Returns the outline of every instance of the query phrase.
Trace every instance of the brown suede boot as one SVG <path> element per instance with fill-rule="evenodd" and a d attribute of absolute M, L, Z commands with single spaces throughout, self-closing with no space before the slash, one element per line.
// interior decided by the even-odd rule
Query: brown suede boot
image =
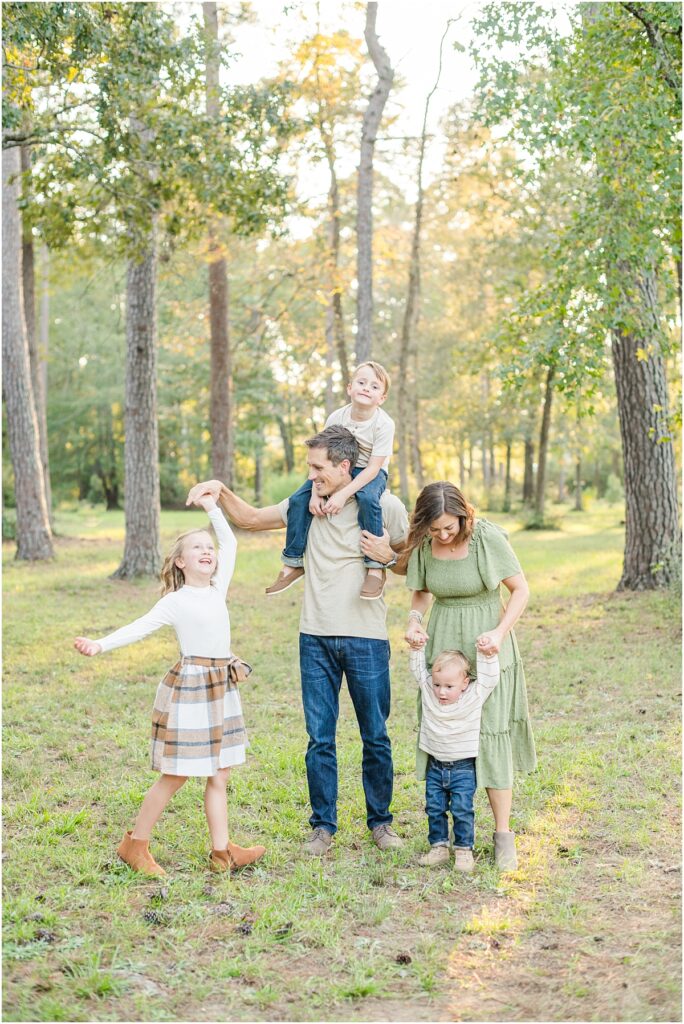
<path fill-rule="evenodd" d="M 266 851 L 264 846 L 259 845 L 247 848 L 243 848 L 228 841 L 226 850 L 212 850 L 209 856 L 211 870 L 218 872 L 223 872 L 244 867 L 260 859 Z"/>
<path fill-rule="evenodd" d="M 149 850 L 149 840 L 133 839 L 131 831 L 127 831 L 122 840 L 117 850 L 118 857 L 134 870 L 148 875 L 165 876 L 166 872 L 154 859 Z"/>

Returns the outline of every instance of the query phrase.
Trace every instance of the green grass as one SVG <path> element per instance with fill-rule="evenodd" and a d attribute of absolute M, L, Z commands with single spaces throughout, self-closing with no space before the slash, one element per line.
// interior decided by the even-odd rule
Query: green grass
<path fill-rule="evenodd" d="M 401 579 L 390 580 L 388 621 L 393 650 L 393 704 L 390 728 L 395 757 L 395 824 L 407 841 L 403 850 L 385 857 L 370 844 L 364 818 L 358 733 L 348 698 L 343 699 L 339 727 L 340 783 L 339 834 L 324 864 L 301 861 L 298 851 L 309 813 L 304 767 L 305 735 L 299 692 L 296 640 L 300 596 L 296 590 L 268 602 L 261 594 L 278 568 L 278 536 L 242 537 L 230 606 L 235 649 L 256 668 L 242 695 L 252 744 L 247 764 L 232 774 L 228 811 L 235 840 L 263 840 L 269 853 L 252 871 L 228 880 L 207 873 L 201 782 L 189 781 L 158 825 L 152 849 L 171 874 L 162 884 L 137 877 L 115 858 L 115 847 L 154 777 L 147 767 L 149 716 L 156 683 L 175 656 L 174 637 L 162 634 L 98 659 L 82 659 L 71 649 L 73 635 L 100 635 L 146 611 L 157 597 L 156 583 L 109 581 L 122 553 L 123 515 L 94 509 L 59 514 L 57 559 L 48 565 L 16 564 L 11 546 L 5 546 L 4 819 L 5 1020 L 434 1020 L 450 1013 L 464 1020 L 676 1020 L 679 1013 L 679 708 L 679 610 L 672 593 L 617 595 L 623 538 L 617 509 L 595 507 L 589 514 L 566 513 L 559 531 L 523 531 L 514 517 L 491 516 L 507 528 L 531 582 L 532 600 L 518 631 L 525 660 L 540 769 L 517 783 L 513 809 L 522 866 L 514 875 L 500 876 L 491 863 L 491 820 L 483 795 L 477 795 L 477 871 L 469 877 L 418 868 L 416 859 L 427 847 L 422 788 L 413 775 L 415 693 L 402 644 L 407 598 Z M 162 514 L 163 544 L 205 517 L 182 511 Z"/>

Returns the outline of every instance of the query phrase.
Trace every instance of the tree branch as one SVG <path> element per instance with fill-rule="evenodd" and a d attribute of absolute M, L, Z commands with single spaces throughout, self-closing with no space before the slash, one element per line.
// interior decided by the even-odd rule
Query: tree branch
<path fill-rule="evenodd" d="M 667 83 L 679 97 L 681 94 L 681 87 L 679 79 L 671 69 L 669 55 L 662 39 L 660 29 L 653 21 L 649 20 L 636 3 L 624 2 L 620 5 L 636 18 L 645 28 L 649 41 L 659 57 L 664 77 Z"/>

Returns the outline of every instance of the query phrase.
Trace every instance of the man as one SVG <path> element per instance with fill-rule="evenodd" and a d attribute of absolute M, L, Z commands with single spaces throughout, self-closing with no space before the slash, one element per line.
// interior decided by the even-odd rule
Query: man
<path fill-rule="evenodd" d="M 346 677 L 363 744 L 362 776 L 369 829 L 378 848 L 385 850 L 401 847 L 402 841 L 392 828 L 391 804 L 393 784 L 392 752 L 385 724 L 390 712 L 389 648 L 384 600 L 366 601 L 359 597 L 365 574 L 356 500 L 352 497 L 337 514 L 313 517 L 306 550 L 304 593 L 300 622 L 300 669 L 304 712 L 309 742 L 306 757 L 307 778 L 312 814 L 309 820 L 312 830 L 302 849 L 311 856 L 325 856 L 337 829 L 337 777 L 336 732 L 342 676 Z M 307 441 L 309 475 L 316 494 L 327 497 L 348 486 L 358 454 L 358 443 L 350 431 L 340 426 L 331 426 Z M 288 499 L 267 508 L 255 509 L 219 482 L 211 481 L 196 485 L 189 493 L 188 504 L 210 492 L 237 526 L 255 531 L 283 528 L 287 522 Z M 394 496 L 386 493 L 382 498 L 383 522 L 394 551 L 402 547 L 409 523 L 403 504 Z"/>

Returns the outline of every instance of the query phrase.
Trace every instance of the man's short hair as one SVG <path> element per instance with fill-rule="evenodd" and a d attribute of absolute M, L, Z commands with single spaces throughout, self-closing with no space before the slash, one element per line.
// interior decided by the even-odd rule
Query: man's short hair
<path fill-rule="evenodd" d="M 358 442 L 352 433 L 346 428 L 340 425 L 332 425 L 305 441 L 306 446 L 311 449 L 316 448 L 325 449 L 328 457 L 335 467 L 345 460 L 349 460 L 350 466 L 350 471 L 355 467 L 359 454 Z"/>

